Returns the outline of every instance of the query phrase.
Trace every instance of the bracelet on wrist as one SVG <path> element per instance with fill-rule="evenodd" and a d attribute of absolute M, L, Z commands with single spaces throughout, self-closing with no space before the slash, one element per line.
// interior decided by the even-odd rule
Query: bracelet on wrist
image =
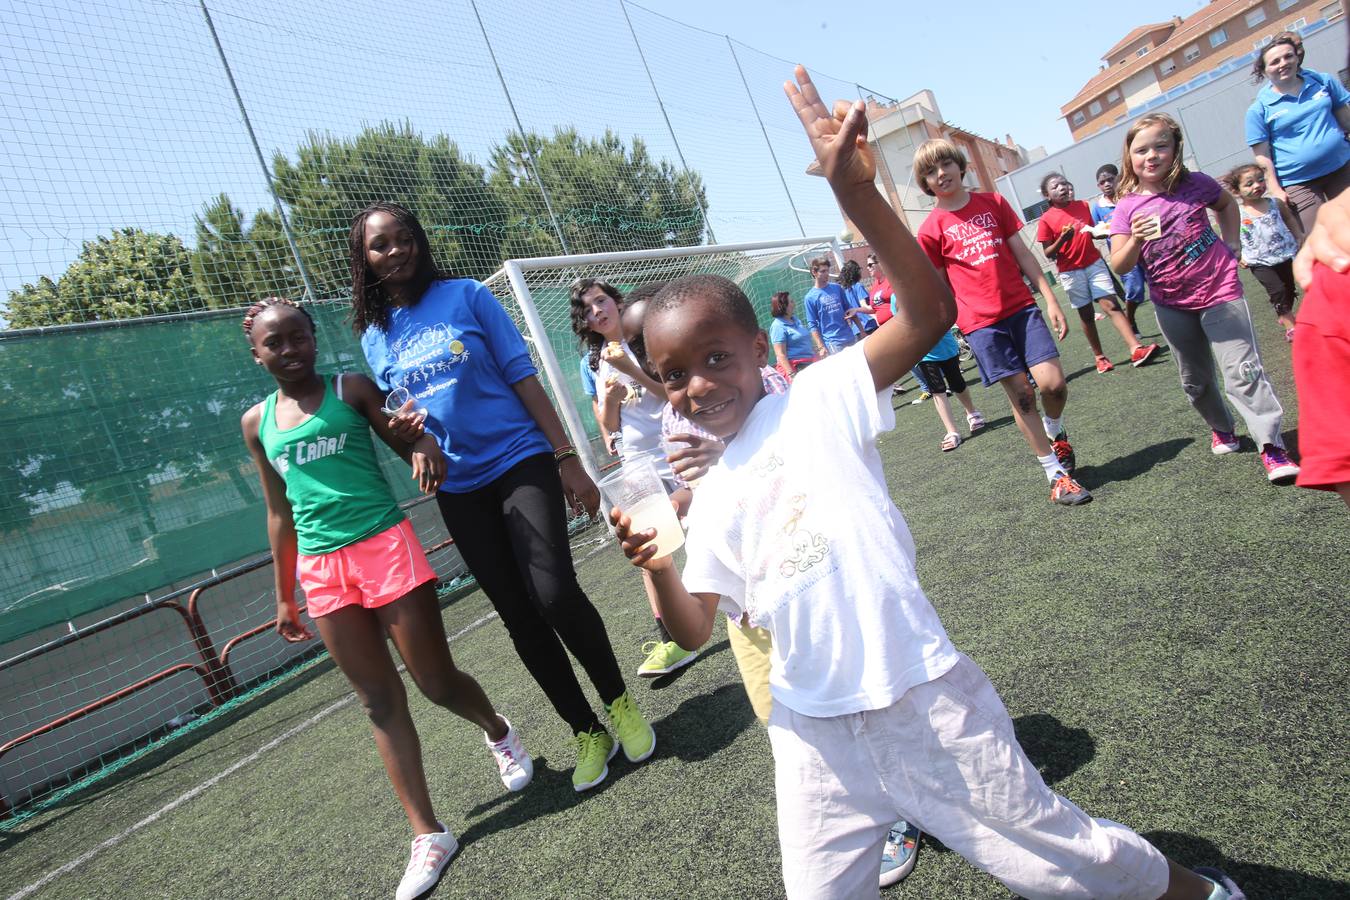
<path fill-rule="evenodd" d="M 571 448 L 557 451 L 554 456 L 555 460 L 555 464 L 559 465 L 566 460 L 570 458 L 577 459 L 579 456 L 576 450 Z"/>
<path fill-rule="evenodd" d="M 553 454 L 556 460 L 564 457 L 568 453 L 575 453 L 575 448 L 570 444 L 565 444 L 554 449 Z"/>

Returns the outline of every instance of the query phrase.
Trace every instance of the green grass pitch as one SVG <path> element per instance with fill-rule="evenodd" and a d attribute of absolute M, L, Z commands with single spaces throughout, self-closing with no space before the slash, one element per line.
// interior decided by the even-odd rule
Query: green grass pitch
<path fill-rule="evenodd" d="M 1325 898 L 1350 894 L 1346 812 L 1349 554 L 1350 515 L 1335 495 L 1267 485 L 1254 452 L 1211 456 L 1208 431 L 1183 398 L 1172 359 L 1098 376 L 1075 318 L 1062 357 L 1071 382 L 1065 422 L 1094 503 L 1073 510 L 1051 507 L 1044 479 L 1013 424 L 1002 391 L 973 388 L 991 428 L 952 453 L 939 452 L 941 429 L 933 409 L 897 398 L 897 429 L 881 441 L 892 493 L 916 536 L 920 577 L 957 645 L 984 667 L 1001 692 L 1028 752 L 1054 787 L 1095 815 L 1127 823 L 1185 864 L 1220 864 L 1255 898 Z M 478 733 L 412 694 L 436 809 L 464 843 L 434 898 L 772 898 L 782 896 L 768 742 L 745 700 L 721 624 L 701 661 L 670 680 L 629 682 L 659 734 L 656 755 L 640 767 L 617 757 L 606 785 L 580 796 L 571 791 L 569 736 L 515 656 L 501 623 L 493 619 L 455 639 L 452 652 L 518 727 L 536 759 L 537 779 L 523 794 L 505 794 Z M 350 692 L 327 663 L 258 704 L 0 836 L 0 895 L 8 896 L 89 852 L 90 856 L 34 893 L 42 898 L 314 898 L 391 896 L 406 860 L 409 836 L 357 703 L 332 707 Z M 652 626 L 639 578 L 613 546 L 590 542 L 577 555 L 582 582 L 602 611 L 625 673 L 634 672 Z M 927 837 L 914 874 L 884 897 L 1005 898 L 1006 889 Z M 1252 309 L 1293 438 L 1298 421 L 1288 349 L 1259 288 L 1249 283 Z M 448 632 L 461 630 L 492 610 L 477 591 L 444 610 Z M 1103 342 L 1116 361 L 1125 356 L 1119 337 L 1104 327 Z M 1144 333 L 1157 332 L 1146 306 Z M 207 784 L 167 812 L 164 806 Z"/>

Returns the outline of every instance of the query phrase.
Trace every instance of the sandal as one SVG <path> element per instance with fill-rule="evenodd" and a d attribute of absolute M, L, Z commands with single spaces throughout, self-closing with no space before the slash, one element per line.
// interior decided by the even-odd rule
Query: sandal
<path fill-rule="evenodd" d="M 945 435 L 941 443 L 941 449 L 945 452 L 955 450 L 961 443 L 961 438 L 959 434 L 955 432 L 950 432 Z"/>
<path fill-rule="evenodd" d="M 986 423 L 982 415 L 977 411 L 966 416 L 970 432 L 972 435 L 985 427 Z"/>

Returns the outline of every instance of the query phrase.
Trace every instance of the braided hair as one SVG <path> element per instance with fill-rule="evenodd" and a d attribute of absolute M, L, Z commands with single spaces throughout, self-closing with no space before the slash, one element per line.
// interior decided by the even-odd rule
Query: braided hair
<path fill-rule="evenodd" d="M 421 297 L 434 281 L 455 278 L 453 274 L 440 270 L 435 262 L 426 232 L 414 214 L 406 208 L 396 203 L 381 201 L 372 204 L 357 214 L 353 221 L 349 235 L 349 252 L 352 283 L 352 324 L 355 334 L 359 337 L 372 326 L 384 329 L 388 323 L 389 310 L 392 304 L 380 279 L 371 275 L 365 248 L 365 228 L 368 218 L 375 213 L 385 213 L 407 228 L 412 235 L 418 251 L 416 267 L 410 287 Z"/>
<path fill-rule="evenodd" d="M 257 317 L 268 308 L 279 306 L 286 306 L 297 310 L 308 320 L 312 333 L 316 332 L 315 322 L 309 311 L 303 306 L 289 299 L 277 296 L 270 296 L 256 302 L 248 307 L 242 321 L 242 326 L 245 336 L 251 341 L 252 328 Z"/>
<path fill-rule="evenodd" d="M 621 307 L 624 300 L 623 294 L 616 288 L 604 280 L 595 278 L 579 278 L 570 286 L 570 323 L 573 331 L 588 350 L 588 365 L 593 372 L 598 370 L 601 349 L 605 342 L 604 337 L 590 328 L 587 322 L 587 308 L 582 296 L 593 287 L 598 287 Z"/>

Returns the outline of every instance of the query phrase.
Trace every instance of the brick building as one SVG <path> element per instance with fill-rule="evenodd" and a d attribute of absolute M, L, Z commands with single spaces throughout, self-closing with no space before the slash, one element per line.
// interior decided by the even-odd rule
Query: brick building
<path fill-rule="evenodd" d="M 1318 20 L 1339 20 L 1343 15 L 1342 0 L 1213 0 L 1191 16 L 1135 27 L 1102 56 L 1103 66 L 1060 111 L 1076 141 L 1119 122 L 1150 100 L 1183 88 L 1188 82 L 1264 45 L 1279 31 L 1301 29 Z"/>
<path fill-rule="evenodd" d="M 993 192 L 998 178 L 1045 154 L 1043 150 L 1028 152 L 1007 135 L 1001 143 L 944 120 L 932 91 L 925 89 L 903 100 L 887 102 L 868 97 L 867 110 L 870 126 L 870 140 L 878 160 L 878 188 L 912 229 L 916 229 L 935 204 L 912 180 L 912 163 L 915 149 L 930 138 L 946 138 L 961 148 L 970 162 L 965 182 L 970 189 Z M 807 169 L 809 174 L 821 175 L 818 164 L 814 162 Z M 856 234 L 856 228 L 846 220 L 846 230 Z"/>

